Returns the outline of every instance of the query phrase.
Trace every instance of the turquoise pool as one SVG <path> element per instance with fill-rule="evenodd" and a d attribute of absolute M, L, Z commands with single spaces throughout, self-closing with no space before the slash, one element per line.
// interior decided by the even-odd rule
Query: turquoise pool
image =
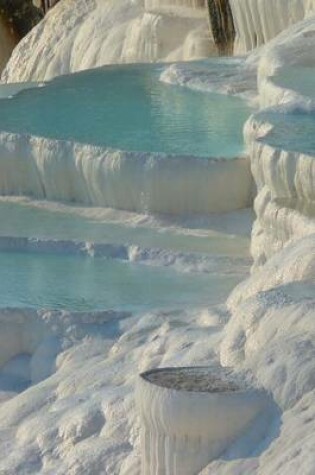
<path fill-rule="evenodd" d="M 123 213 L 118 222 L 112 221 L 113 217 L 119 219 L 116 212 L 111 212 L 108 217 L 101 209 L 80 208 L 28 201 L 1 199 L 0 207 L 0 308 L 9 307 L 54 308 L 83 311 L 107 309 L 139 311 L 162 308 L 188 308 L 202 307 L 223 301 L 235 285 L 244 277 L 249 265 L 249 239 L 247 235 L 233 235 L 233 229 L 229 230 L 229 219 L 224 225 L 224 219 L 213 219 L 207 227 L 197 228 L 198 221 L 190 228 L 170 223 L 137 223 L 137 215 Z M 100 244 L 96 256 L 80 253 L 79 248 L 72 247 L 79 241 Z M 26 245 L 24 237 L 35 243 L 35 249 Z M 132 254 L 134 247 L 140 254 L 134 259 Z"/>
<path fill-rule="evenodd" d="M 166 85 L 158 80 L 163 67 L 152 65 L 131 65 L 106 67 L 59 78 L 41 87 L 22 91 L 11 98 L 0 100 L 0 130 L 4 131 L 78 142 L 131 151 L 161 152 L 166 154 L 187 155 L 202 157 L 234 157 L 243 151 L 242 127 L 251 112 L 246 102 L 238 98 L 214 93 L 201 93 L 176 86 Z M 214 73 L 220 75 L 220 63 L 213 63 Z"/>
<path fill-rule="evenodd" d="M 263 137 L 261 140 L 276 148 L 283 149 L 289 151 L 315 155 L 315 111 L 307 113 L 305 111 L 297 109 L 294 111 L 288 112 L 285 110 L 283 114 L 281 110 L 270 110 L 257 114 L 256 117 L 259 122 L 267 122 L 274 128 L 268 133 L 267 137 Z"/>
<path fill-rule="evenodd" d="M 278 84 L 282 87 L 292 90 L 299 93 L 304 96 L 315 99 L 315 67 L 305 67 L 299 66 L 297 67 L 287 67 L 283 69 L 280 75 L 276 76 L 275 80 L 276 84 Z"/>
<path fill-rule="evenodd" d="M 239 98 L 212 93 L 204 93 L 162 83 L 159 79 L 163 67 L 154 65 L 132 65 L 97 69 L 59 78 L 41 87 L 31 84 L 29 89 L 21 90 L 15 85 L 3 88 L 0 103 L 0 131 L 14 134 L 3 134 L 1 174 L 2 194 L 23 194 L 40 199 L 47 199 L 47 204 L 2 198 L 0 204 L 0 283 L 0 307 L 64 309 L 82 311 L 107 309 L 141 311 L 163 308 L 198 308 L 224 302 L 226 297 L 248 270 L 248 238 L 233 235 L 219 226 L 183 229 L 176 224 L 177 214 L 186 219 L 220 209 L 227 193 L 232 190 L 225 209 L 241 208 L 248 197 L 241 177 L 249 175 L 246 160 L 213 160 L 209 157 L 234 158 L 243 152 L 243 125 L 250 112 L 249 106 Z M 144 213 L 148 216 L 151 212 L 166 213 L 165 224 L 139 225 L 132 222 L 97 218 L 102 206 L 112 208 L 116 218 L 120 209 Z M 96 257 L 71 251 L 78 241 L 124 247 L 122 254 L 101 254 Z M 16 244 L 16 238 L 34 238 L 40 241 L 56 240 L 37 248 Z M 75 206 L 48 204 L 49 199 L 95 206 L 76 212 Z M 72 156 L 62 140 L 94 145 L 102 148 L 73 146 Z M 225 176 L 234 178 L 227 191 L 222 185 L 221 166 Z M 23 135 L 49 138 L 57 141 L 28 139 Z M 107 147 L 110 160 L 103 164 L 103 150 Z M 117 149 L 140 153 L 118 154 Z M 141 258 L 133 256 L 134 245 Z M 221 68 L 213 63 L 214 72 Z"/>
<path fill-rule="evenodd" d="M 239 280 L 238 276 L 226 276 L 202 274 L 191 274 L 179 273 L 172 269 L 153 267 L 106 259 L 96 259 L 67 255 L 21 253 L 17 252 L 0 252 L 0 307 L 6 307 L 64 309 L 79 311 L 110 309 L 121 310 L 142 311 L 158 308 L 194 308 L 222 302 L 227 294 L 236 284 Z"/>
<path fill-rule="evenodd" d="M 214 253 L 232 257 L 238 256 L 247 258 L 249 253 L 249 236 L 235 235 L 224 232 L 224 225 L 218 219 L 213 223 L 209 222 L 209 226 L 202 229 L 189 229 L 174 225 L 166 221 L 165 225 L 156 226 L 136 225 L 137 217 L 132 215 L 120 222 L 111 221 L 110 217 L 103 216 L 101 209 L 70 207 L 72 206 L 57 207 L 58 211 L 52 206 L 45 205 L 41 206 L 35 202 L 18 202 L 0 199 L 0 236 L 20 237 L 74 241 L 86 241 L 90 242 L 129 245 L 137 245 L 143 248 L 157 248 L 189 253 L 194 252 L 206 254 Z"/>

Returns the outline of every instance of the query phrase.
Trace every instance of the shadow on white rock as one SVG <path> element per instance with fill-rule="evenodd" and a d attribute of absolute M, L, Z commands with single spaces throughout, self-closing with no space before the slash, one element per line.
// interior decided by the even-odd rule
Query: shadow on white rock
<path fill-rule="evenodd" d="M 127 312 L 102 311 L 98 312 L 76 312 L 23 309 L 6 308 L 8 309 L 0 309 L 0 404 L 5 401 L 24 391 L 31 386 L 37 384 L 53 375 L 58 369 L 58 358 L 60 354 L 85 338 L 97 334 L 101 337 L 110 337 L 118 331 L 119 324 L 115 317 L 126 318 L 131 315 Z"/>
<path fill-rule="evenodd" d="M 142 429 L 142 440 L 141 444 L 142 458 L 142 475 L 157 475 L 161 474 L 184 475 L 193 475 L 198 473 L 212 460 L 218 457 L 241 435 L 248 429 L 253 421 L 264 411 L 268 412 L 272 405 L 272 401 L 264 390 L 250 388 L 236 379 L 228 368 L 194 367 L 192 368 L 165 368 L 149 371 L 141 374 L 138 383 L 137 397 Z"/>

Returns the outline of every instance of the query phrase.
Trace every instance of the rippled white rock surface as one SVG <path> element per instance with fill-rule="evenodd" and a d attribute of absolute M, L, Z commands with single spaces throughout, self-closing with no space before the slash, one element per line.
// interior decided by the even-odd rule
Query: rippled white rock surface
<path fill-rule="evenodd" d="M 235 289 L 227 302 L 232 315 L 225 329 L 225 334 L 220 348 L 221 360 L 223 364 L 252 371 L 263 386 L 270 390 L 283 413 L 271 436 L 271 442 L 268 448 L 250 460 L 233 461 L 233 448 L 229 461 L 218 461 L 211 464 L 201 474 L 251 473 L 264 474 L 300 473 L 311 474 L 315 469 L 314 449 L 315 405 L 314 374 L 315 309 L 314 294 L 315 273 L 314 262 L 314 172 L 315 155 L 311 137 L 307 135 L 308 126 L 314 131 L 315 124 L 312 99 L 308 86 L 299 74 L 294 82 L 289 78 L 290 87 L 280 80 L 287 67 L 308 68 L 314 67 L 315 23 L 313 17 L 283 33 L 260 52 L 258 85 L 261 105 L 273 105 L 273 109 L 263 111 L 249 121 L 246 131 L 252 162 L 252 167 L 258 190 L 255 205 L 257 216 L 252 235 L 252 249 L 255 262 L 251 277 Z"/>
<path fill-rule="evenodd" d="M 242 54 L 266 43 L 293 24 L 302 20 L 313 12 L 315 8 L 314 0 L 273 0 L 272 4 L 267 0 L 230 0 L 230 3 L 233 15 L 236 32 L 235 49 L 235 54 Z"/>
<path fill-rule="evenodd" d="M 215 358 L 214 351 L 219 340 L 224 316 L 223 308 L 206 311 L 187 312 L 183 311 L 148 312 L 141 315 L 132 315 L 110 312 L 77 314 L 69 312 L 1 311 L 0 324 L 5 344 L 1 341 L 2 354 L 8 371 L 18 356 L 24 363 L 19 365 L 20 371 L 15 386 L 1 373 L 1 399 L 10 399 L 0 405 L 0 426 L 6 429 L 1 433 L 0 444 L 2 456 L 0 467 L 3 472 L 19 473 L 23 470 L 32 473 L 79 473 L 138 474 L 140 467 L 138 456 L 139 428 L 134 402 L 134 384 L 138 373 L 153 366 L 197 363 L 204 364 Z M 24 378 L 29 381 L 29 389 L 18 394 Z"/>
<path fill-rule="evenodd" d="M 141 451 L 142 459 L 141 474 L 146 475 L 157 475 L 161 473 L 171 473 L 175 475 L 190 475 L 198 472 L 212 460 L 220 456 L 233 441 L 248 431 L 263 412 L 266 421 L 271 420 L 271 401 L 266 391 L 250 388 L 233 376 L 233 372 L 219 367 L 161 368 L 145 372 L 140 375 L 137 385 L 137 406 L 140 414 L 141 426 Z"/>
<path fill-rule="evenodd" d="M 249 443 L 250 436 L 237 440 L 223 456 L 202 471 L 202 475 L 239 473 L 268 474 L 298 473 L 311 474 L 315 469 L 314 449 L 315 405 L 314 375 L 315 307 L 315 278 L 314 255 L 315 236 L 314 203 L 314 174 L 315 152 L 313 140 L 315 128 L 313 79 L 314 73 L 315 20 L 311 17 L 282 34 L 268 45 L 248 58 L 248 68 L 258 63 L 258 88 L 261 107 L 273 106 L 253 116 L 247 124 L 245 132 L 258 194 L 255 200 L 255 209 L 257 216 L 252 235 L 252 251 L 255 262 L 251 276 L 234 290 L 228 300 L 231 317 L 224 330 L 224 335 L 220 348 L 221 364 L 255 374 L 261 384 L 271 392 L 282 413 L 281 418 L 276 416 L 263 445 Z M 189 66 L 181 69 L 176 67 L 167 71 L 172 80 L 193 87 L 200 87 L 197 76 Z M 202 78 L 201 87 L 206 89 L 212 85 Z"/>
<path fill-rule="evenodd" d="M 37 27 L 33 29 L 15 50 L 2 76 L 3 81 L 10 82 L 47 80 L 59 75 L 109 64 L 122 63 L 189 60 L 218 55 L 209 27 L 208 11 L 203 0 L 61 0 Z M 270 0 L 230 0 L 236 34 L 234 54 L 243 54 L 269 41 L 286 28 L 302 20 L 314 12 L 315 7 L 314 0 L 274 0 L 270 16 Z"/>
<path fill-rule="evenodd" d="M 252 182 L 248 157 L 244 154 L 243 125 L 251 110 L 245 101 L 239 98 L 213 92 L 206 95 L 176 86 L 172 87 L 160 81 L 161 66 L 135 65 L 121 67 L 117 66 L 70 75 L 55 80 L 41 87 L 22 91 L 13 97 L 1 100 L 0 123 L 0 175 L 0 193 L 32 196 L 41 199 L 56 200 L 147 213 L 166 213 L 175 215 L 202 214 L 240 209 L 250 206 L 252 198 Z M 212 75 L 219 75 L 225 71 L 225 64 L 212 62 Z M 10 86 L 4 85 L 4 95 Z M 30 108 L 34 111 L 29 115 Z"/>
<path fill-rule="evenodd" d="M 252 237 L 252 246 L 255 265 L 251 276 L 236 288 L 228 299 L 228 309 L 222 304 L 202 310 L 151 311 L 140 314 L 51 312 L 43 310 L 2 310 L 0 316 L 0 335 L 3 339 L 2 349 L 1 398 L 4 402 L 0 406 L 0 447 L 1 453 L 0 468 L 4 473 L 81 474 L 139 474 L 139 425 L 134 405 L 134 385 L 136 374 L 152 367 L 167 366 L 209 365 L 220 361 L 244 377 L 251 375 L 271 393 L 278 407 L 266 438 L 261 429 L 264 425 L 262 419 L 244 436 L 232 442 L 223 455 L 202 470 L 201 474 L 312 475 L 315 471 L 314 447 L 315 420 L 314 343 L 315 339 L 314 264 L 314 151 L 311 143 L 296 143 L 293 151 L 290 141 L 295 126 L 299 127 L 299 116 L 312 124 L 313 100 L 298 83 L 289 86 L 281 81 L 281 76 L 286 67 L 314 67 L 315 20 L 310 17 L 276 39 L 247 61 L 250 66 L 258 64 L 259 104 L 274 106 L 271 112 L 281 117 L 281 128 L 271 122 L 270 111 L 262 111 L 249 122 L 246 132 L 258 193 L 255 204 L 257 215 Z M 276 94 L 273 81 L 281 90 Z M 286 143 L 286 126 L 290 132 Z"/>
<path fill-rule="evenodd" d="M 207 56 L 216 52 L 209 35 L 208 19 L 206 9 L 187 1 L 152 2 L 140 0 L 62 0 L 47 15 L 41 23 L 37 26 L 23 39 L 14 53 L 2 76 L 4 82 L 16 82 L 30 80 L 47 80 L 58 75 L 109 64 L 143 62 L 189 60 Z"/>
<path fill-rule="evenodd" d="M 0 310 L 0 426 L 8 428 L 0 435 L 1 471 L 40 473 L 114 473 L 139 474 L 140 464 L 137 453 L 139 428 L 134 402 L 134 384 L 139 372 L 158 365 L 189 364 L 190 360 L 203 365 L 217 359 L 216 350 L 227 315 L 224 302 L 232 287 L 249 272 L 248 246 L 251 215 L 249 210 L 221 215 L 198 217 L 155 217 L 101 208 L 81 208 L 57 203 L 32 201 L 28 199 L 3 197 L 0 204 L 2 257 L 9 263 L 1 266 L 8 289 L 0 288 L 15 300 Z M 116 310 L 95 311 L 96 305 L 95 294 L 86 307 L 87 287 L 95 290 L 103 301 L 99 308 L 116 307 Z M 160 285 L 151 278 L 158 273 L 166 286 L 159 297 Z M 77 282 L 73 287 L 79 298 L 73 300 L 68 290 L 74 278 Z M 60 268 L 59 278 L 54 282 L 55 271 L 47 280 L 52 265 Z M 26 273 L 26 283 L 17 294 L 17 285 Z M 181 281 L 178 288 L 178 299 L 172 287 L 177 279 Z M 209 288 L 211 278 L 214 284 L 212 293 Z M 52 301 L 51 297 L 57 293 L 60 297 Z M 185 292 L 183 280 L 189 281 Z M 162 302 L 165 298 L 169 300 L 165 307 Z M 56 310 L 44 310 L 44 305 Z M 117 285 L 117 277 L 124 279 Z M 74 262 L 81 268 L 73 269 Z M 14 274 L 14 263 L 19 272 Z M 20 307 L 13 309 L 14 301 Z M 107 267 L 110 275 L 103 274 Z M 169 272 L 172 278 L 167 282 Z"/>

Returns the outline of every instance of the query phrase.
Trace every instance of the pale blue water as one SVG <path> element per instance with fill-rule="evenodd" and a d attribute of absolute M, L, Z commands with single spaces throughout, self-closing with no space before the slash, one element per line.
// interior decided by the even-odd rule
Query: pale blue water
<path fill-rule="evenodd" d="M 266 138 L 262 138 L 261 140 L 276 148 L 296 152 L 315 155 L 315 112 L 311 113 L 306 113 L 303 111 L 297 110 L 290 113 L 282 113 L 272 110 L 271 110 L 257 114 L 257 118 L 274 126 L 274 129 L 270 132 Z"/>
<path fill-rule="evenodd" d="M 68 207 L 63 211 L 54 211 L 48 207 L 44 208 L 8 201 L 0 201 L 0 236 L 24 237 L 46 239 L 86 241 L 100 243 L 111 243 L 128 245 L 132 244 L 147 248 L 158 248 L 184 252 L 215 253 L 226 255 L 248 257 L 249 236 L 236 236 L 222 232 L 222 225 L 217 231 L 214 223 L 210 229 L 188 231 L 175 226 L 171 228 L 137 226 L 122 222 L 115 223 L 102 218 L 93 217 L 93 209 L 85 208 L 86 216 L 76 215 L 74 207 Z"/>
<path fill-rule="evenodd" d="M 311 98 L 315 98 L 315 67 L 303 67 L 299 66 L 297 67 L 288 67 L 284 68 L 283 72 L 275 78 L 276 83 L 285 88 L 293 90 L 303 95 Z"/>
<path fill-rule="evenodd" d="M 233 236 L 213 229 L 199 229 L 189 231 L 178 227 L 148 227 L 131 224 L 127 222 L 114 223 L 98 216 L 96 210 L 85 208 L 86 215 L 75 215 L 75 207 L 65 207 L 64 211 L 57 211 L 52 207 L 44 207 L 26 202 L 0 200 L 0 236 L 12 236 L 1 241 L 0 262 L 0 307 L 62 308 L 76 310 L 108 309 L 108 308 L 138 311 L 160 308 L 180 308 L 204 306 L 223 301 L 225 297 L 239 281 L 244 273 L 244 262 L 247 262 L 249 241 L 247 236 Z M 133 244 L 145 248 L 158 248 L 166 250 L 172 255 L 176 252 L 183 256 L 195 256 L 201 259 L 210 259 L 211 274 L 198 272 L 198 266 L 191 268 L 189 262 L 178 267 L 168 267 L 167 262 L 157 257 L 157 268 L 151 260 L 145 264 L 128 262 L 125 252 L 112 253 L 109 258 L 74 255 L 67 255 L 67 244 L 73 240 L 105 243 L 113 246 Z M 46 240 L 53 239 L 60 241 L 60 246 L 54 251 L 54 245 L 49 245 L 44 253 L 31 252 L 26 248 L 22 252 L 15 246 L 15 237 L 34 237 Z M 239 257 L 246 258 L 240 262 Z"/>
<path fill-rule="evenodd" d="M 239 98 L 212 93 L 202 93 L 164 84 L 158 80 L 163 67 L 151 65 L 135 65 L 133 66 L 111 66 L 59 78 L 44 87 L 22 91 L 11 99 L 1 99 L 0 104 L 0 130 L 86 143 L 125 150 L 138 151 L 163 152 L 170 154 L 199 156 L 234 157 L 244 150 L 242 130 L 245 121 L 250 113 L 249 106 Z M 220 62 L 217 66 L 220 75 Z"/>
<path fill-rule="evenodd" d="M 0 307 L 19 307 L 65 309 L 81 311 L 104 309 L 127 310 L 147 310 L 157 308 L 173 308 L 198 307 L 222 301 L 228 292 L 235 286 L 239 279 L 237 276 L 211 276 L 203 274 L 183 274 L 168 268 L 158 268 L 105 259 L 95 259 L 72 256 L 46 255 L 13 252 L 9 253 L 0 252 Z"/>
<path fill-rule="evenodd" d="M 162 70 L 160 66 L 136 65 L 132 66 L 108 67 L 60 78 L 43 87 L 24 90 L 12 97 L 0 99 L 0 131 L 13 132 L 67 140 L 132 151 L 160 152 L 179 155 L 232 157 L 243 151 L 242 127 L 250 112 L 246 103 L 239 99 L 217 94 L 197 92 L 161 83 L 159 77 Z M 224 301 L 226 296 L 241 279 L 237 272 L 224 273 L 221 268 L 211 274 L 199 272 L 185 273 L 166 266 L 157 267 L 126 262 L 120 260 L 69 255 L 21 252 L 0 252 L 0 307 L 58 308 L 84 311 L 110 308 L 120 310 L 148 310 L 156 308 L 194 308 Z M 34 208 L 3 201 L 0 205 L 1 236 L 15 236 L 87 241 L 118 244 L 134 244 L 147 248 L 160 248 L 184 253 L 221 254 L 227 256 L 247 255 L 248 240 L 218 233 L 194 235 L 185 234 L 178 229 L 147 228 L 108 222 L 64 212 L 51 212 L 46 209 Z M 1 97 L 19 91 L 14 87 L 2 89 Z"/>
<path fill-rule="evenodd" d="M 285 105 L 281 108 L 280 113 L 272 110 L 260 113 L 261 120 L 265 120 L 276 128 L 268 135 L 267 141 L 273 146 L 282 149 L 309 154 L 315 154 L 315 110 L 306 110 L 297 103 L 292 106 L 291 110 L 287 110 Z M 315 99 L 315 68 L 309 67 L 302 67 L 288 67 L 284 69 L 282 73 L 275 78 L 276 83 L 282 87 L 292 90 L 307 98 Z"/>
<path fill-rule="evenodd" d="M 0 83 L 0 99 L 4 99 L 9 98 L 13 96 L 26 89 L 30 89 L 40 87 L 41 85 L 40 83 L 28 82 L 24 82 L 20 83 Z"/>

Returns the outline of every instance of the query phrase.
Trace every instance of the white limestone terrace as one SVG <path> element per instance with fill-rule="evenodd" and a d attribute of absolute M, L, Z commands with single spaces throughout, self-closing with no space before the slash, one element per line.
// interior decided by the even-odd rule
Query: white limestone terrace
<path fill-rule="evenodd" d="M 22 195 L 36 198 L 96 206 L 101 206 L 147 214 L 195 215 L 229 211 L 249 207 L 252 201 L 252 180 L 248 158 L 244 152 L 242 128 L 251 111 L 245 100 L 224 94 L 204 94 L 162 84 L 159 78 L 162 67 L 155 65 L 134 65 L 96 69 L 58 78 L 41 87 L 22 91 L 13 97 L 1 100 L 0 129 L 0 194 L 5 195 Z M 218 75 L 234 65 L 212 62 L 212 75 Z M 28 114 L 36 102 L 36 112 Z M 10 86 L 4 85 L 4 92 Z"/>
<path fill-rule="evenodd" d="M 60 75 L 109 64 L 143 62 L 192 60 L 217 55 L 217 50 L 209 28 L 208 12 L 204 0 L 61 0 L 31 32 L 19 43 L 2 75 L 2 82 L 41 81 Z M 273 0 L 271 16 L 270 0 L 230 0 L 236 34 L 234 54 L 243 54 L 269 41 L 287 27 L 302 20 L 311 14 L 315 7 L 314 0 Z"/>
<path fill-rule="evenodd" d="M 241 450 L 239 445 L 228 451 L 223 459 L 211 463 L 201 474 L 253 473 L 258 474 L 312 474 L 315 469 L 314 448 L 315 409 L 314 364 L 315 318 L 315 261 L 314 178 L 315 150 L 312 141 L 315 123 L 312 102 L 312 90 L 307 79 L 299 88 L 299 74 L 295 83 L 292 78 L 281 81 L 288 67 L 310 68 L 315 66 L 315 21 L 314 16 L 283 33 L 260 52 L 258 83 L 262 104 L 273 104 L 273 108 L 264 110 L 251 118 L 246 127 L 246 135 L 252 162 L 252 168 L 258 191 L 255 203 L 257 217 L 252 234 L 252 251 L 255 262 L 251 277 L 237 287 L 228 300 L 231 317 L 226 327 L 220 350 L 222 364 L 253 372 L 264 387 L 272 393 L 283 414 L 273 428 L 274 432 L 270 437 L 269 446 L 262 451 L 257 446 L 252 459 L 235 460 L 235 450 Z M 291 87 L 286 89 L 287 82 Z"/>
<path fill-rule="evenodd" d="M 79 344 L 51 356 L 53 371 L 47 372 L 48 378 L 0 406 L 0 424 L 7 429 L 0 435 L 1 452 L 0 471 L 17 474 L 26 469 L 29 473 L 58 474 L 139 474 L 139 426 L 134 407 L 133 394 L 135 375 L 151 367 L 167 366 L 207 365 L 216 361 L 219 353 L 222 365 L 233 367 L 236 372 L 249 371 L 272 394 L 281 412 L 268 428 L 268 438 L 257 440 L 262 420 L 248 434 L 234 442 L 225 453 L 202 470 L 202 475 L 233 475 L 237 474 L 266 475 L 312 475 L 315 471 L 314 449 L 315 443 L 315 393 L 314 384 L 315 364 L 314 235 L 313 228 L 314 149 L 298 143 L 295 148 L 271 141 L 278 138 L 277 123 L 272 123 L 272 114 L 303 115 L 312 123 L 312 106 L 307 96 L 299 106 L 296 94 L 273 95 L 273 80 L 285 89 L 280 77 L 289 60 L 291 67 L 310 67 L 314 65 L 315 19 L 310 18 L 283 34 L 253 58 L 253 63 L 259 62 L 259 90 L 262 104 L 273 105 L 276 109 L 263 112 L 249 122 L 246 131 L 258 192 L 255 205 L 257 218 L 252 237 L 255 266 L 251 277 L 234 290 L 228 301 L 230 316 L 221 306 L 202 313 L 161 312 L 140 317 L 118 318 L 112 327 L 105 322 L 92 328 L 88 338 L 68 312 L 61 317 L 70 324 L 60 326 L 72 340 L 78 332 Z M 24 359 L 25 375 L 18 382 L 23 385 L 28 376 L 28 363 L 35 353 L 34 347 L 22 345 L 23 339 L 32 340 L 31 325 L 25 324 L 16 349 Z M 12 317 L 27 322 L 48 319 L 42 314 L 33 316 L 32 312 Z M 305 90 L 291 84 L 289 88 L 301 96 Z M 292 133 L 290 118 L 283 117 L 282 121 Z M 16 362 L 11 359 L 5 369 L 12 371 Z M 270 240 L 267 232 L 279 230 Z M 6 322 L 9 317 L 1 312 L 1 320 Z M 222 342 L 222 330 L 229 317 Z M 101 333 L 103 338 L 89 338 Z M 185 321 L 190 331 L 182 328 Z M 286 103 L 278 105 L 284 96 Z M 293 117 L 296 125 L 300 117 Z"/>
<path fill-rule="evenodd" d="M 252 241 L 252 251 L 258 266 L 276 251 L 281 249 L 293 239 L 311 233 L 314 228 L 314 158 L 314 97 L 312 97 L 311 77 L 315 62 L 314 49 L 314 17 L 293 27 L 290 36 L 284 33 L 263 53 L 258 69 L 258 86 L 261 107 L 271 106 L 249 120 L 246 126 L 245 134 L 249 145 L 252 162 L 252 170 L 258 189 L 258 194 L 255 201 L 255 209 L 258 216 L 253 232 L 256 237 Z M 292 72 L 302 67 L 303 77 L 299 74 L 294 82 Z"/>
<path fill-rule="evenodd" d="M 315 222 L 314 203 L 315 149 L 314 78 L 315 56 L 315 17 L 310 17 L 280 35 L 267 46 L 250 56 L 247 62 L 250 70 L 256 64 L 258 68 L 258 88 L 261 111 L 252 116 L 244 129 L 257 191 L 255 202 L 256 219 L 252 234 L 252 251 L 254 262 L 251 276 L 234 290 L 228 300 L 231 317 L 225 328 L 220 348 L 221 365 L 254 374 L 260 384 L 272 394 L 282 414 L 274 417 L 274 423 L 269 428 L 269 434 L 262 445 L 251 441 L 251 432 L 237 440 L 224 454 L 201 471 L 202 475 L 239 473 L 264 474 L 312 474 L 315 469 L 314 449 L 315 405 L 314 357 L 315 327 Z M 204 78 L 198 83 L 198 75 L 190 65 L 168 69 L 167 78 L 187 86 L 207 89 L 212 84 Z M 159 397 L 153 394 L 152 399 L 156 405 Z"/>
<path fill-rule="evenodd" d="M 142 213 L 184 215 L 189 213 L 193 215 L 232 211 L 250 206 L 252 198 L 252 182 L 247 157 L 231 159 L 200 159 L 193 157 L 183 158 L 179 156 L 172 158 L 164 154 L 137 153 L 127 152 L 47 139 L 1 133 L 1 167 L 2 171 L 1 194 L 32 196 L 37 198 L 95 206 L 103 206 Z M 221 186 L 228 182 L 232 183 L 227 191 Z M 19 175 L 16 174 L 15 166 L 25 171 Z M 178 174 L 178 169 L 184 163 L 185 167 Z M 25 150 L 29 159 L 25 161 Z M 185 178 L 191 173 L 190 181 Z"/>
<path fill-rule="evenodd" d="M 134 404 L 134 388 L 137 374 L 157 365 L 187 365 L 193 361 L 202 365 L 214 359 L 225 315 L 223 306 L 202 311 L 166 311 L 146 312 L 142 315 L 132 315 L 116 312 L 87 313 L 35 311 L 7 309 L 0 312 L 1 334 L 6 342 L 0 345 L 3 351 L 0 385 L 0 395 L 7 400 L 0 404 L 0 448 L 1 452 L 0 469 L 3 473 L 58 474 L 139 474 L 139 424 Z M 28 390 L 22 392 L 28 382 Z"/>
<path fill-rule="evenodd" d="M 216 49 L 210 37 L 207 10 L 200 8 L 200 2 L 193 2 L 189 0 L 170 1 L 118 0 L 61 0 L 31 32 L 20 43 L 2 75 L 3 82 L 18 82 L 32 80 L 47 80 L 59 75 L 109 64 L 126 63 L 188 60 L 213 55 Z"/>

